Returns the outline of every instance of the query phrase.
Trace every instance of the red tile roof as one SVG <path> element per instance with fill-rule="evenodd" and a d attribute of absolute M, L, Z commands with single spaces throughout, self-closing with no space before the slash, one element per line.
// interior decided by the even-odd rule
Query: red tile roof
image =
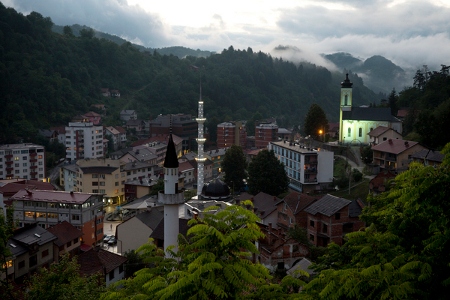
<path fill-rule="evenodd" d="M 66 221 L 64 221 L 60 223 L 48 228 L 47 231 L 51 232 L 53 234 L 58 238 L 55 242 L 55 244 L 59 247 L 82 236 L 82 232 L 79 230 L 74 226 Z"/>
<path fill-rule="evenodd" d="M 418 142 L 412 141 L 403 140 L 395 139 L 390 139 L 388 140 L 383 142 L 377 145 L 372 147 L 372 150 L 375 151 L 385 152 L 386 153 L 399 154 L 410 148 L 415 146 L 419 144 Z"/>
<path fill-rule="evenodd" d="M 286 196 L 283 200 L 290 208 L 293 213 L 296 214 L 301 211 L 302 211 L 308 206 L 314 202 L 318 199 L 324 195 L 320 195 L 319 197 L 313 197 L 309 195 L 303 193 L 293 192 L 292 192 Z"/>
<path fill-rule="evenodd" d="M 96 194 L 91 194 L 75 192 L 56 191 L 34 190 L 26 190 L 24 189 L 19 191 L 10 198 L 10 200 L 27 201 L 36 201 L 49 202 L 64 203 L 81 204 L 87 201 L 91 197 Z"/>
<path fill-rule="evenodd" d="M 385 132 L 390 129 L 391 128 L 389 128 L 385 126 L 379 126 L 369 132 L 368 135 L 373 137 L 377 137 L 384 133 Z"/>
<path fill-rule="evenodd" d="M 56 190 L 56 188 L 50 183 L 34 180 L 19 180 L 15 179 L 14 182 L 9 182 L 4 185 L 0 187 L 0 192 L 1 192 L 5 195 L 13 195 L 19 191 L 23 189 L 36 190 Z"/>

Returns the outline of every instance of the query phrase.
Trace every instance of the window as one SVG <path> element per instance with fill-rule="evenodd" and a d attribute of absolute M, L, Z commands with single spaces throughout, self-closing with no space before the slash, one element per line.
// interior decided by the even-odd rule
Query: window
<path fill-rule="evenodd" d="M 338 220 L 340 219 L 340 213 L 335 213 L 335 219 Z"/>
<path fill-rule="evenodd" d="M 23 260 L 18 263 L 18 268 L 21 269 L 25 267 L 25 261 Z"/>
<path fill-rule="evenodd" d="M 67 248 L 71 246 L 72 245 L 72 241 L 69 241 L 67 244 Z"/>
<path fill-rule="evenodd" d="M 314 235 L 312 234 L 310 234 L 309 239 L 312 241 L 314 241 Z"/>
<path fill-rule="evenodd" d="M 98 182 L 92 182 L 92 186 L 98 186 Z"/>
<path fill-rule="evenodd" d="M 113 269 L 110 273 L 109 271 L 109 279 L 110 281 L 114 279 L 114 271 Z"/>
<path fill-rule="evenodd" d="M 43 251 L 42 252 L 42 258 L 47 257 L 49 254 L 49 250 L 47 249 Z"/>
<path fill-rule="evenodd" d="M 115 186 L 119 186 L 119 182 L 115 182 Z"/>
<path fill-rule="evenodd" d="M 351 129 L 349 126 L 348 131 L 348 137 L 351 137 Z"/>
<path fill-rule="evenodd" d="M 80 220 L 80 215 L 72 215 L 72 220 L 78 220 L 76 221 Z"/>
<path fill-rule="evenodd" d="M 362 137 L 362 128 L 359 128 L 359 137 Z"/>
<path fill-rule="evenodd" d="M 327 224 L 323 224 L 323 225 L 322 229 L 323 233 L 327 233 L 328 232 L 327 228 Z"/>
<path fill-rule="evenodd" d="M 74 244 L 78 243 L 79 239 L 77 238 L 76 237 L 73 241 L 73 245 Z"/>
<path fill-rule="evenodd" d="M 100 182 L 100 186 L 105 186 L 105 182 Z"/>
<path fill-rule="evenodd" d="M 37 256 L 35 255 L 30 257 L 29 258 L 29 266 L 30 268 L 36 266 L 37 264 Z"/>
<path fill-rule="evenodd" d="M 348 95 L 345 95 L 344 98 L 344 105 L 347 106 L 348 104 Z"/>
<path fill-rule="evenodd" d="M 315 222 L 312 220 L 310 220 L 310 226 L 313 227 L 315 226 Z"/>

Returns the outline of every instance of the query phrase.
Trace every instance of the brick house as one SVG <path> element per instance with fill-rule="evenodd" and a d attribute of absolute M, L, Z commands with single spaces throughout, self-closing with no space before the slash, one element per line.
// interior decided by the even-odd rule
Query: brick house
<path fill-rule="evenodd" d="M 296 192 L 292 192 L 285 196 L 281 201 L 276 204 L 278 216 L 278 220 L 277 223 L 278 227 L 284 228 L 286 230 L 297 225 L 303 228 L 307 228 L 307 213 L 303 210 L 308 206 L 318 200 L 322 195 L 318 195 L 314 197 L 307 194 Z"/>
<path fill-rule="evenodd" d="M 394 179 L 396 176 L 395 174 L 389 171 L 385 171 L 379 173 L 373 178 L 370 180 L 369 185 L 369 191 L 374 195 L 376 195 L 386 191 L 389 187 L 388 185 L 389 181 Z"/>
<path fill-rule="evenodd" d="M 327 246 L 331 241 L 341 246 L 344 241 L 344 237 L 346 233 L 357 231 L 366 225 L 358 218 L 365 204 L 358 200 L 350 200 L 326 194 L 325 196 L 308 206 L 305 210 L 307 214 L 307 233 L 310 240 L 315 246 Z"/>

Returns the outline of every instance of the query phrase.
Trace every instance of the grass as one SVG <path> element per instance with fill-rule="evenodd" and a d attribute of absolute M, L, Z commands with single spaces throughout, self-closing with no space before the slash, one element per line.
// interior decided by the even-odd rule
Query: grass
<path fill-rule="evenodd" d="M 363 180 L 357 183 L 352 182 L 352 186 L 350 189 L 350 193 L 349 195 L 348 187 L 334 192 L 330 192 L 330 194 L 335 196 L 340 197 L 351 200 L 360 198 L 361 200 L 365 201 L 368 195 L 369 189 L 369 179 L 365 178 L 363 178 Z"/>

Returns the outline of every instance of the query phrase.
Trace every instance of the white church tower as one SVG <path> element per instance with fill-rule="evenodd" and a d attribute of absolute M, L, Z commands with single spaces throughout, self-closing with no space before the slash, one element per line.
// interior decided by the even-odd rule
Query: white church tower
<path fill-rule="evenodd" d="M 340 142 L 344 141 L 345 134 L 344 130 L 343 121 L 343 112 L 346 111 L 351 111 L 352 109 L 352 87 L 353 83 L 349 80 L 348 76 L 348 72 L 346 75 L 346 79 L 342 82 L 341 83 L 340 104 L 340 114 L 339 135 L 339 140 Z M 351 140 L 347 141 L 351 143 Z"/>
<path fill-rule="evenodd" d="M 178 189 L 179 167 L 178 159 L 176 153 L 175 145 L 173 141 L 172 134 L 170 133 L 164 164 L 164 191 L 159 191 L 158 196 L 159 202 L 164 204 L 164 249 L 167 258 L 171 256 L 167 251 L 167 247 L 172 245 L 176 247 L 172 250 L 176 252 L 178 247 L 177 240 L 179 232 L 179 205 L 184 203 L 184 193 Z"/>
<path fill-rule="evenodd" d="M 198 104 L 198 116 L 196 120 L 198 124 L 198 137 L 196 140 L 198 144 L 198 157 L 196 158 L 197 162 L 198 171 L 197 188 L 197 197 L 199 200 L 204 184 L 204 163 L 206 159 L 204 156 L 204 144 L 206 140 L 204 137 L 204 124 L 206 120 L 203 114 L 203 105 L 201 85 L 200 83 L 200 96 Z"/>

